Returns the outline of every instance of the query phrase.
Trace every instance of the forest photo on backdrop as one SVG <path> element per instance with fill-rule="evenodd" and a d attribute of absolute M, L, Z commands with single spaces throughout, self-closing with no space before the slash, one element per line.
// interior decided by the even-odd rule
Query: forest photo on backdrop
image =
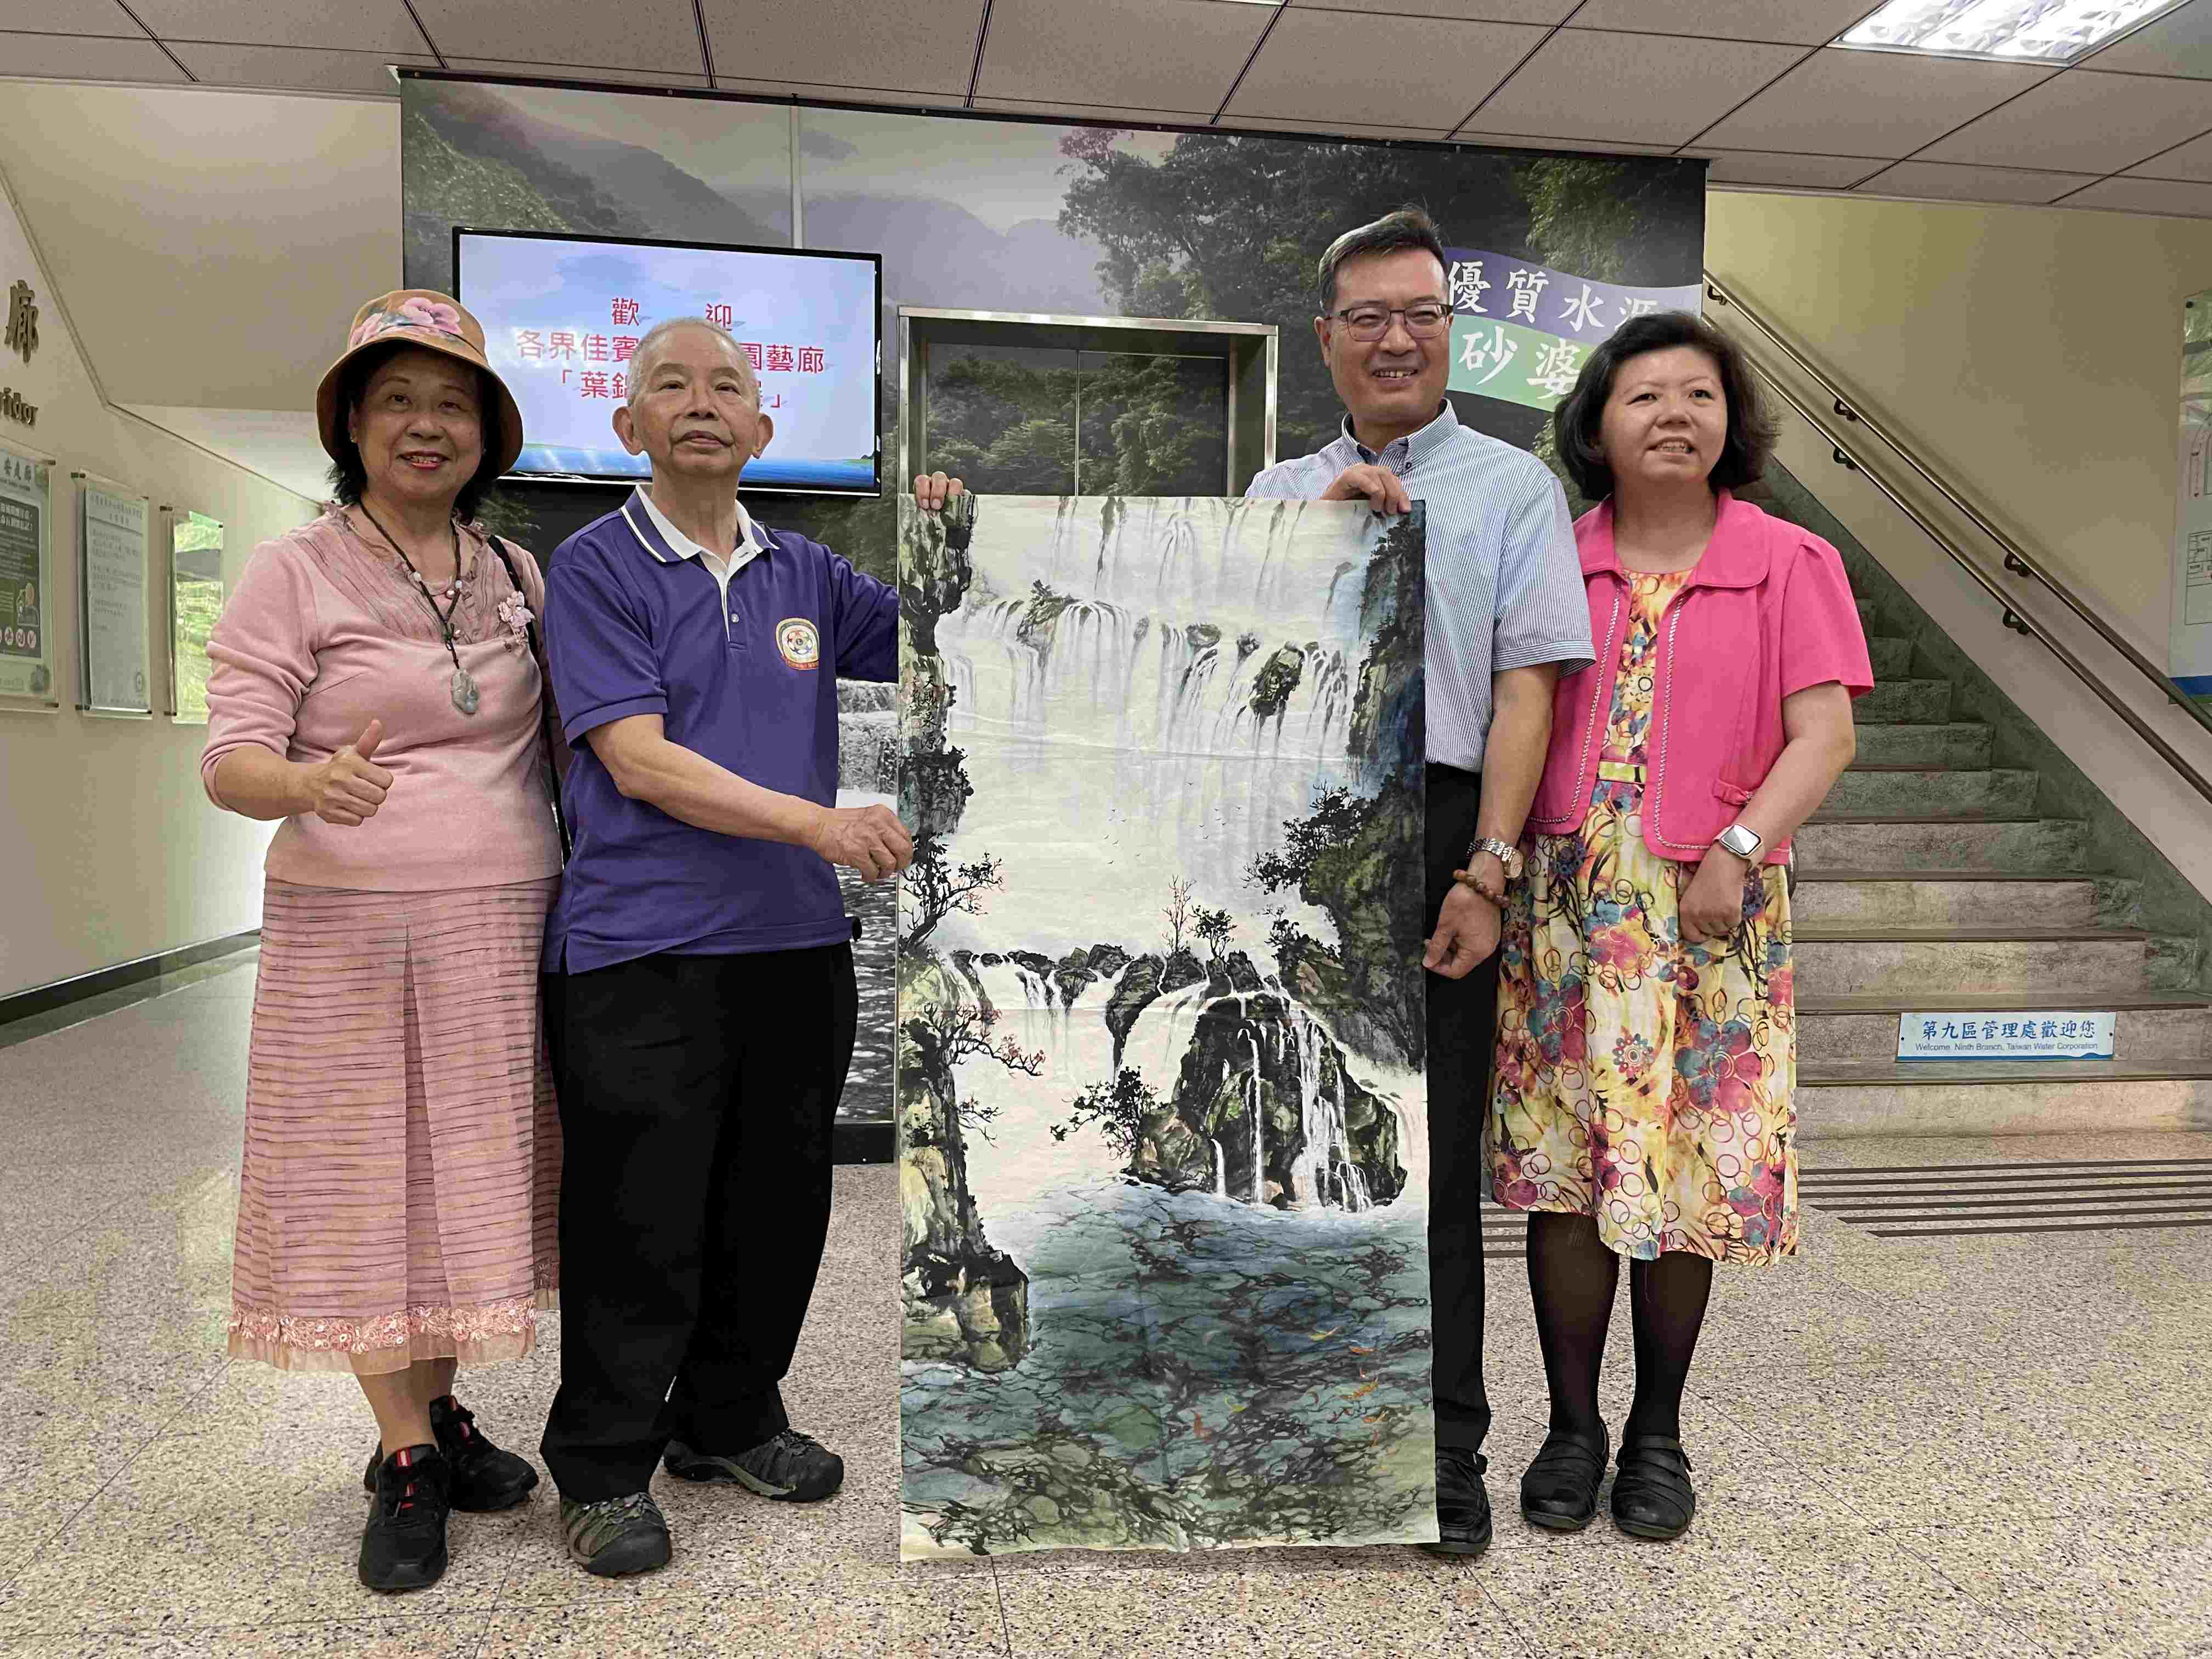
<path fill-rule="evenodd" d="M 1704 237 L 1704 162 L 1223 131 L 1171 131 L 801 105 L 736 100 L 402 76 L 405 282 L 448 289 L 453 225 L 788 246 L 796 185 L 807 246 L 883 256 L 885 471 L 898 452 L 896 307 L 1274 324 L 1280 331 L 1277 455 L 1304 454 L 1332 437 L 1340 410 L 1311 338 L 1315 262 L 1341 232 L 1408 201 L 1426 206 L 1453 245 L 1494 263 L 1455 283 L 1453 406 L 1466 423 L 1546 455 L 1547 392 L 1529 377 L 1557 377 L 1638 304 L 1696 292 Z M 959 471 L 978 490 L 1025 495 L 1211 495 L 1223 490 L 1219 382 L 1190 358 L 1060 354 L 1060 359 L 947 353 L 921 462 Z M 854 883 L 848 901 L 862 921 L 863 1032 L 842 1118 L 884 1122 L 890 1118 L 890 895 Z M 879 499 L 748 495 L 757 519 L 814 536 L 886 581 L 897 579 L 899 525 L 896 478 Z M 486 505 L 488 524 L 548 556 L 562 538 L 618 503 L 620 493 L 586 486 L 507 483 Z M 891 769 L 890 714 L 855 689 L 842 750 L 848 789 L 879 794 Z M 1534 330 L 1514 310 L 1504 263 L 1550 279 Z M 1588 283 L 1592 302 L 1563 322 L 1557 304 Z"/>

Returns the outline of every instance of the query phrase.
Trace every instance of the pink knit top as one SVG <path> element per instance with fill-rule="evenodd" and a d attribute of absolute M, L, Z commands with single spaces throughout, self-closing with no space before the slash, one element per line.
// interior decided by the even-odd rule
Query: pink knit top
<path fill-rule="evenodd" d="M 269 877 L 299 885 L 353 890 L 422 891 L 506 885 L 556 874 L 562 861 L 543 774 L 539 718 L 540 683 L 505 570 L 486 538 L 471 528 L 462 534 L 463 586 L 454 621 L 458 653 L 480 690 L 477 713 L 464 715 L 451 700 L 453 666 L 433 614 L 398 556 L 333 512 L 256 549 L 210 639 L 209 732 L 201 767 L 204 787 L 219 807 L 215 771 L 225 755 L 255 744 L 296 763 L 319 763 L 380 717 L 386 732 L 373 760 L 395 775 L 387 799 L 373 819 L 349 829 L 309 815 L 284 819 L 270 844 L 264 867 Z M 543 579 L 531 554 L 508 543 L 530 611 L 543 612 Z"/>

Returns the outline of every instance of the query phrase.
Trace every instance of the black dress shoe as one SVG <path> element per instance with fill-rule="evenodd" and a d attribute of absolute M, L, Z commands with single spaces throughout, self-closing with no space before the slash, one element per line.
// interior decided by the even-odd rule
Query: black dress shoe
<path fill-rule="evenodd" d="M 374 1496 L 361 1545 L 358 1571 L 361 1582 L 370 1589 L 388 1593 L 425 1588 L 437 1582 L 447 1566 L 448 1464 L 434 1445 L 422 1444 L 396 1451 L 379 1465 Z"/>
<path fill-rule="evenodd" d="M 1689 1528 L 1695 1511 L 1695 1492 L 1687 1477 L 1692 1465 L 1678 1440 L 1656 1436 L 1625 1437 L 1618 1456 L 1619 1468 L 1612 1495 L 1612 1514 L 1620 1529 L 1635 1536 L 1662 1540 L 1675 1539 Z"/>
<path fill-rule="evenodd" d="M 1490 1502 L 1482 1478 L 1488 1462 L 1481 1454 L 1461 1448 L 1439 1446 L 1436 1452 L 1437 1507 L 1440 1537 L 1435 1541 L 1421 1543 L 1422 1549 L 1436 1555 L 1468 1557 L 1480 1556 L 1492 1542 L 1493 1526 Z"/>
<path fill-rule="evenodd" d="M 524 1500 L 538 1482 L 538 1474 L 524 1458 L 495 1445 L 475 1427 L 473 1415 L 449 1394 L 429 1406 L 429 1417 L 439 1450 L 445 1455 L 450 1473 L 449 1494 L 451 1508 L 469 1512 L 488 1512 L 507 1509 Z M 364 1488 L 374 1492 L 383 1454 L 380 1443 L 373 1452 L 364 1475 Z"/>
<path fill-rule="evenodd" d="M 1552 1430 L 1522 1480 L 1520 1504 L 1522 1517 L 1532 1524 L 1559 1531 L 1578 1531 L 1588 1526 L 1595 1516 L 1607 1455 L 1607 1439 L 1601 1429 L 1595 1441 L 1566 1431 Z"/>

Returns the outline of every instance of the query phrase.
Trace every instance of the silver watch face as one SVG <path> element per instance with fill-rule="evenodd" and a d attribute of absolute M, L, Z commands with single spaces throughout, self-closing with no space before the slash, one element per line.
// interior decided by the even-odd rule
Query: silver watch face
<path fill-rule="evenodd" d="M 1722 832 L 1717 839 L 1725 848 L 1739 857 L 1748 858 L 1758 850 L 1761 843 L 1759 836 L 1741 825 L 1731 825 Z"/>

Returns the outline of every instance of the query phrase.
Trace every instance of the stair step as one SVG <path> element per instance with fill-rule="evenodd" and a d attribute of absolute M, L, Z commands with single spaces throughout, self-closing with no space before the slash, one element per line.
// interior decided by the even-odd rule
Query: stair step
<path fill-rule="evenodd" d="M 1862 725 L 1899 723 L 1918 724 L 1944 724 L 1949 721 L 1953 687 L 1948 680 L 1899 678 L 1879 683 L 1854 703 L 1855 721 Z"/>
<path fill-rule="evenodd" d="M 1838 817 L 1909 811 L 1920 815 L 1962 812 L 2012 816 L 2032 811 L 2040 779 L 2033 771 L 2014 769 L 1955 769 L 1874 763 L 1848 770 L 1838 780 L 1823 805 L 1823 812 Z"/>
<path fill-rule="evenodd" d="M 2113 1133 L 2185 1130 L 2212 1118 L 2212 1060 L 2163 1066 L 2092 1060 L 1893 1061 L 1821 1062 L 1801 1065 L 1797 1079 L 1800 1142 L 1867 1136 L 1972 1136 L 2018 1133 Z"/>
<path fill-rule="evenodd" d="M 1860 868 L 1972 870 L 2028 874 L 2081 866 L 2086 856 L 2086 828 L 2080 821 L 1978 815 L 1861 814 L 1831 817 L 1820 813 L 1793 838 L 1803 869 Z"/>
<path fill-rule="evenodd" d="M 1906 637 L 1869 637 L 1867 641 L 1873 672 L 1877 681 L 1909 677 L 1914 642 Z"/>
<path fill-rule="evenodd" d="M 1873 996 L 1803 998 L 1796 1007 L 1800 1063 L 1835 1076 L 1843 1062 L 1888 1063 L 1896 1058 L 1899 1018 L 1905 1015 L 1954 1013 L 2027 1014 L 2106 1011 L 2116 1012 L 2115 1064 L 2136 1067 L 2212 1066 L 2212 1004 L 2200 993 L 2142 991 L 2108 994 L 2093 998 L 2094 1008 L 2058 990 L 1968 996 L 1897 994 Z"/>
<path fill-rule="evenodd" d="M 1907 764 L 1974 768 L 1989 766 L 1991 754 L 1991 729 L 1984 724 L 1950 723 L 1939 725 L 1882 724 L 1861 726 L 1856 732 L 1858 765 Z"/>
<path fill-rule="evenodd" d="M 1796 980 L 1814 994 L 1832 997 L 1915 994 L 1936 986 L 1963 996 L 2017 990 L 2025 986 L 2064 984 L 2070 997 L 2086 1005 L 2101 994 L 2145 988 L 2150 935 L 2139 930 L 2075 927 L 1929 928 L 1815 925 L 1796 928 L 1794 947 Z"/>
<path fill-rule="evenodd" d="M 2046 927 L 2091 927 L 2107 918 L 2116 922 L 2132 895 L 2132 884 L 2081 874 L 2022 875 L 2006 872 L 1940 871 L 1888 872 L 1822 869 L 1816 872 L 1802 867 L 1791 908 L 1797 926 L 1972 926 L 2018 919 Z"/>

